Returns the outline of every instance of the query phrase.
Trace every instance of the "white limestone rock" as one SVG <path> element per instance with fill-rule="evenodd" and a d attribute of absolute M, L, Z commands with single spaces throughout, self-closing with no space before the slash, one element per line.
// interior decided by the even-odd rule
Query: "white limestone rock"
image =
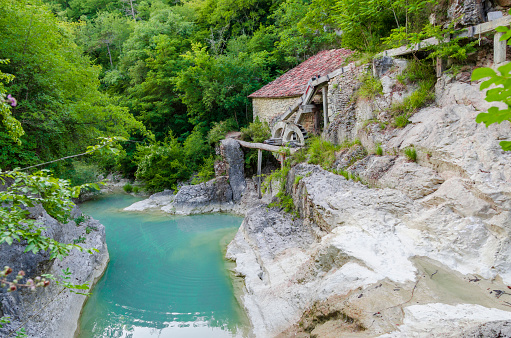
<path fill-rule="evenodd" d="M 173 192 L 174 191 L 166 190 L 165 191 L 151 195 L 150 197 L 142 201 L 136 202 L 122 210 L 129 211 L 144 211 L 154 209 L 161 209 L 171 204 L 174 200 L 175 196 Z"/>
<path fill-rule="evenodd" d="M 405 308 L 405 317 L 402 326 L 401 324 L 395 332 L 379 336 L 383 338 L 412 337 L 453 337 L 460 337 L 460 331 L 466 329 L 474 328 L 481 324 L 494 321 L 511 320 L 511 312 L 497 309 L 489 308 L 473 304 L 465 304 L 451 305 L 439 303 L 432 303 L 424 305 L 413 305 Z"/>

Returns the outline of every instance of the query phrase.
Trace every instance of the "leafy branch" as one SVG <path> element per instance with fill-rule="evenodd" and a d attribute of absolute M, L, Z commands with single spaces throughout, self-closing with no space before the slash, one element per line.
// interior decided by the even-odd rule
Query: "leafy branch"
<path fill-rule="evenodd" d="M 485 100 L 489 102 L 504 102 L 508 108 L 502 109 L 495 107 L 488 108 L 488 112 L 479 114 L 476 118 L 476 123 L 485 123 L 486 127 L 495 123 L 499 124 L 504 121 L 511 121 L 511 62 L 498 68 L 498 73 L 489 67 L 484 67 L 476 69 L 472 72 L 471 80 L 474 81 L 480 80 L 485 78 L 489 78 L 481 83 L 480 90 L 486 89 L 493 85 L 496 86 L 495 87 L 487 91 Z M 507 41 L 507 45 L 511 45 L 511 30 L 509 27 L 501 26 L 496 28 L 496 32 L 504 33 L 499 41 Z M 501 141 L 500 145 L 504 151 L 511 151 L 511 141 Z"/>
<path fill-rule="evenodd" d="M 100 143 L 96 145 L 87 147 L 87 151 L 82 153 L 68 156 L 64 157 L 54 160 L 34 165 L 20 169 L 20 170 L 24 170 L 38 167 L 57 162 L 69 159 L 91 154 L 97 152 L 102 155 L 108 152 L 112 153 L 115 155 L 119 155 L 119 149 L 113 146 L 121 141 L 127 141 L 127 139 L 123 137 L 113 136 L 115 137 L 99 137 Z"/>
<path fill-rule="evenodd" d="M 400 27 L 392 30 L 392 34 L 383 40 L 389 47 L 396 48 L 406 44 L 409 49 L 424 43 L 423 39 L 434 38 L 439 42 L 436 44 L 423 45 L 424 49 L 431 53 L 427 57 L 431 59 L 438 58 L 452 58 L 460 60 L 466 59 L 468 54 L 474 51 L 477 40 L 468 43 L 462 46 L 461 43 L 463 38 L 458 36 L 461 31 L 454 28 L 459 19 L 453 21 L 445 28 L 428 24 L 419 32 L 410 32 L 404 27 Z"/>
<path fill-rule="evenodd" d="M 487 91 L 485 100 L 489 102 L 504 102 L 508 108 L 502 109 L 495 107 L 488 108 L 488 112 L 484 112 L 477 115 L 476 120 L 477 123 L 484 123 L 487 127 L 492 124 L 496 123 L 499 124 L 504 121 L 511 121 L 511 63 L 507 64 L 499 67 L 497 72 L 490 68 L 486 67 L 475 69 L 472 74 L 471 80 L 474 81 L 480 80 L 485 78 L 489 78 L 481 83 L 480 90 L 486 89 L 493 85 L 496 86 L 495 87 Z M 511 151 L 511 141 L 501 141 L 500 145 L 504 151 Z M 511 35 L 508 28 L 505 35 L 500 39 L 502 40 L 510 37 Z M 501 32 L 506 27 L 499 27 Z"/>
<path fill-rule="evenodd" d="M 82 284 L 74 284 L 70 282 L 71 280 L 72 272 L 68 269 L 62 269 L 63 275 L 60 276 L 61 280 L 57 279 L 56 277 L 51 274 L 43 274 L 42 277 L 46 278 L 55 282 L 57 286 L 62 286 L 63 288 L 68 290 L 73 293 L 81 295 L 88 296 L 92 294 L 88 292 L 75 291 L 78 290 L 88 290 L 90 287 L 89 282 Z"/>
<path fill-rule="evenodd" d="M 61 259 L 68 254 L 71 249 L 85 250 L 79 246 L 74 244 L 64 244 L 41 234 L 46 229 L 33 219 L 29 218 L 30 212 L 27 208 L 41 205 L 53 218 L 62 223 L 68 222 L 74 204 L 71 199 L 78 197 L 81 189 L 88 187 L 99 189 L 98 185 L 94 183 L 71 187 L 69 181 L 52 177 L 46 169 L 33 174 L 29 174 L 16 170 L 6 172 L 0 172 L 0 183 L 5 184 L 7 180 L 12 181 L 5 191 L 0 192 L 0 229 L 0 243 L 5 242 L 10 245 L 15 241 L 26 241 L 25 252 L 36 252 L 50 250 L 50 259 L 57 258 Z M 96 249 L 89 249 L 85 251 L 92 254 Z"/>

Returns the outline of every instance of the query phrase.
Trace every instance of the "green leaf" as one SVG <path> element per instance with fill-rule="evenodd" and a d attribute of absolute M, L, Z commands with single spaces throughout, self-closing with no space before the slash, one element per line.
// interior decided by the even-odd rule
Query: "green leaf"
<path fill-rule="evenodd" d="M 33 243 L 31 243 L 25 248 L 24 252 L 28 252 L 34 250 L 36 251 L 33 253 L 35 253 L 39 250 L 35 247 L 37 246 Z"/>
<path fill-rule="evenodd" d="M 497 76 L 497 74 L 493 69 L 485 67 L 481 68 L 478 68 L 473 71 L 471 78 L 472 81 L 476 81 L 486 77 L 492 77 Z"/>
<path fill-rule="evenodd" d="M 511 151 L 511 141 L 502 141 L 501 140 L 500 145 L 504 151 Z"/>
<path fill-rule="evenodd" d="M 499 67 L 498 70 L 502 75 L 509 75 L 509 74 L 511 70 L 511 63 L 508 63 L 504 65 Z"/>
<path fill-rule="evenodd" d="M 480 90 L 483 90 L 489 87 L 493 84 L 498 81 L 498 78 L 492 78 L 490 79 L 485 81 L 481 83 L 480 88 Z"/>

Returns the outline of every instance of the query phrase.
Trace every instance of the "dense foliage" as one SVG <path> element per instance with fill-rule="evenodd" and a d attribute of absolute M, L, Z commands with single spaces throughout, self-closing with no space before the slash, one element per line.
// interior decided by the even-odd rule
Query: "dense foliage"
<path fill-rule="evenodd" d="M 203 161 L 213 153 L 212 147 L 227 131 L 245 129 L 252 120 L 252 108 L 248 95 L 308 57 L 324 49 L 344 47 L 366 52 L 374 52 L 383 48 L 382 39 L 390 36 L 388 43 L 413 43 L 414 39 L 445 33 L 441 29 L 428 25 L 426 14 L 435 11 L 436 2 L 432 0 L 367 0 L 362 1 L 342 0 L 189 0 L 183 1 L 153 0 L 0 0 L 4 12 L 0 20 L 0 59 L 10 59 L 0 65 L 0 70 L 15 76 L 2 78 L 6 91 L 19 101 L 11 116 L 0 111 L 3 124 L 0 128 L 0 162 L 3 169 L 22 167 L 79 152 L 99 136 L 122 136 L 131 141 L 122 143 L 121 155 L 118 159 L 93 157 L 85 160 L 61 162 L 47 166 L 58 176 L 72 179 L 73 183 L 81 183 L 104 171 L 118 170 L 127 177 L 135 177 L 148 182 L 150 189 L 168 188 L 178 180 L 185 179 L 202 168 Z M 175 178 L 157 179 L 156 171 L 169 157 L 185 166 L 174 173 Z M 19 121 L 19 128 L 9 128 L 14 134 L 8 134 L 6 125 L 14 126 Z M 183 151 L 163 150 L 171 144 Z"/>
<path fill-rule="evenodd" d="M 101 67 L 93 65 L 88 57 L 83 54 L 83 49 L 76 44 L 74 39 L 77 24 L 70 23 L 58 20 L 41 1 L 15 0 L 0 0 L 0 7 L 4 10 L 0 20 L 0 57 L 11 61 L 1 66 L 3 71 L 14 75 L 14 79 L 6 85 L 6 90 L 14 97 L 18 98 L 17 106 L 13 108 L 13 116 L 20 122 L 26 134 L 20 137 L 21 144 L 13 143 L 4 126 L 0 128 L 0 162 L 4 169 L 31 164 L 79 152 L 87 145 L 93 143 L 96 137 L 111 135 L 128 136 L 133 130 L 144 130 L 143 125 L 134 119 L 127 109 L 118 105 L 116 100 L 99 90 L 99 75 Z"/>
<path fill-rule="evenodd" d="M 511 63 L 499 67 L 497 72 L 490 68 L 481 68 L 475 69 L 472 75 L 472 80 L 479 80 L 485 78 L 489 78 L 481 83 L 480 88 L 482 90 L 489 88 L 492 84 L 496 86 L 488 90 L 487 91 L 485 100 L 489 102 L 502 102 L 507 106 L 503 110 L 496 106 L 489 108 L 487 112 L 480 113 L 476 118 L 476 122 L 483 123 L 488 127 L 490 125 L 495 123 L 499 124 L 504 121 L 508 121 L 511 122 Z M 503 150 L 511 151 L 511 141 L 501 141 L 500 144 Z"/>

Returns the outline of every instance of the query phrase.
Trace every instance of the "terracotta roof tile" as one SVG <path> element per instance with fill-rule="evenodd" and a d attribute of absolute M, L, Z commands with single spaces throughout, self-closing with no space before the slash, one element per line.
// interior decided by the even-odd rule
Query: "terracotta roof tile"
<path fill-rule="evenodd" d="M 318 76 L 323 76 L 341 67 L 346 57 L 354 52 L 347 49 L 335 49 L 322 51 L 306 60 L 302 63 L 250 95 L 249 98 L 266 98 L 289 97 L 302 95 L 308 82 L 313 77 Z"/>

